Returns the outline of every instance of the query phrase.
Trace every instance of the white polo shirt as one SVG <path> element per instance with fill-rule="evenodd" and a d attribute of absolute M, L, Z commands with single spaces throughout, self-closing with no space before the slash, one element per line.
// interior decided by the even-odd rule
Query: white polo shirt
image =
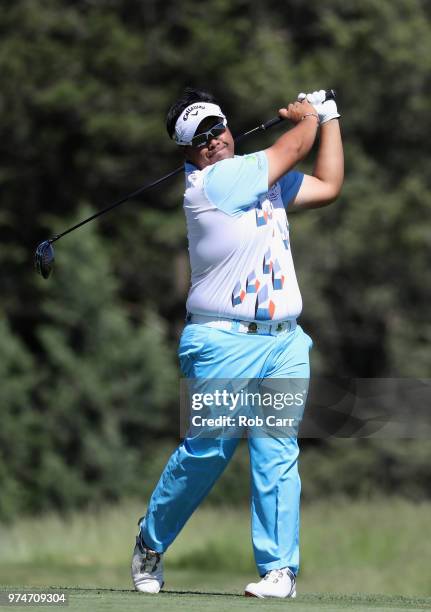
<path fill-rule="evenodd" d="M 302 308 L 302 301 L 296 277 L 289 240 L 289 228 L 285 208 L 298 192 L 303 179 L 303 174 L 295 171 L 286 174 L 268 190 L 268 163 L 266 153 L 262 151 L 256 153 L 223 160 L 201 170 L 186 162 L 186 188 L 184 196 L 184 208 L 187 222 L 191 273 L 191 285 L 186 305 L 188 313 L 216 316 L 248 321 L 282 321 L 298 317 Z"/>

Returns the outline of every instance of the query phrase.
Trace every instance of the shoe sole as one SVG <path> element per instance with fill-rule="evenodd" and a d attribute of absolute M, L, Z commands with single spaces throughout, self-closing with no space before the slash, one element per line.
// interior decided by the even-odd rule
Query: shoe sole
<path fill-rule="evenodd" d="M 262 595 L 256 594 L 252 592 L 248 591 L 245 591 L 244 594 L 245 597 L 262 598 L 266 598 Z M 296 597 L 296 590 L 294 590 L 290 596 L 284 597 L 279 597 L 282 598 L 288 598 L 295 599 Z M 266 597 L 269 598 L 278 598 L 276 597 Z"/>
<path fill-rule="evenodd" d="M 258 595 L 249 591 L 245 591 L 244 594 L 245 597 L 262 598 L 262 599 L 265 598 L 261 595 Z"/>
<path fill-rule="evenodd" d="M 165 584 L 165 582 L 163 581 L 160 587 L 159 591 L 155 592 L 141 591 L 134 583 L 135 590 L 140 593 L 151 595 L 156 595 L 161 592 Z"/>

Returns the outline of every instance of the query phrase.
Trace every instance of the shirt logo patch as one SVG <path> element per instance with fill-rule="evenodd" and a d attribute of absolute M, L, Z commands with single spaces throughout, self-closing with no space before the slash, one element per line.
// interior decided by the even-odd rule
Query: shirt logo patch
<path fill-rule="evenodd" d="M 275 183 L 271 188 L 268 193 L 268 196 L 271 202 L 275 202 L 278 201 L 281 196 L 281 189 L 279 183 Z"/>

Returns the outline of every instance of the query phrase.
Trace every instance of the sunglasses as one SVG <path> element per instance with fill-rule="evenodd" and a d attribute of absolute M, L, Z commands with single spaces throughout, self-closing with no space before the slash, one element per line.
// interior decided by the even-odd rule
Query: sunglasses
<path fill-rule="evenodd" d="M 217 138 L 227 129 L 223 122 L 219 122 L 213 126 L 207 131 L 201 133 L 194 136 L 191 141 L 191 146 L 195 147 L 200 148 L 207 144 L 208 141 L 212 138 Z"/>

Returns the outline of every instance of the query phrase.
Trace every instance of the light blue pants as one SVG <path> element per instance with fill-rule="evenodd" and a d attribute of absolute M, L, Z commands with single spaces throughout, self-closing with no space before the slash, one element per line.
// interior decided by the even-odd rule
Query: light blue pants
<path fill-rule="evenodd" d="M 268 437 L 248 437 L 251 471 L 251 493 L 252 539 L 256 563 L 260 576 L 272 569 L 288 567 L 297 575 L 299 567 L 299 508 L 301 487 L 297 464 L 299 450 L 296 437 Z M 292 332 L 282 333 L 276 336 L 251 334 L 222 330 L 198 324 L 187 324 L 183 332 L 179 347 L 179 355 L 182 371 L 188 378 L 286 378 L 309 379 L 309 351 L 313 343 L 298 325 Z M 151 497 L 146 515 L 141 522 L 142 537 L 147 546 L 161 553 L 168 548 L 196 508 L 209 492 L 231 458 L 239 442 L 239 438 L 204 438 L 196 437 L 185 438 L 171 456 Z"/>

